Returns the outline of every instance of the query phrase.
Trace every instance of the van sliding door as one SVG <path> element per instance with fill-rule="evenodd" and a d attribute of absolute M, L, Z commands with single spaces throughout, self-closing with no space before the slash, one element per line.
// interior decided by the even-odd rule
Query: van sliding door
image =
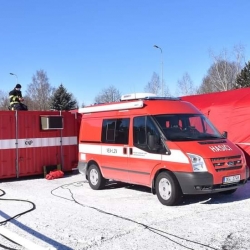
<path fill-rule="evenodd" d="M 127 172 L 128 164 L 128 147 L 129 125 L 129 118 L 121 118 L 117 119 L 104 119 L 102 129 L 102 156 L 101 167 L 104 177 L 106 178 L 118 180 L 128 182 L 128 170 Z"/>

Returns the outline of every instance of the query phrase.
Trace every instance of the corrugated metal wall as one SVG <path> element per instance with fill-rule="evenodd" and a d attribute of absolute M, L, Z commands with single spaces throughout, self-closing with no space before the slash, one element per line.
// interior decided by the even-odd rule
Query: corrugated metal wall
<path fill-rule="evenodd" d="M 24 176 L 43 174 L 43 166 L 62 164 L 62 171 L 70 171 L 74 167 L 78 160 L 78 132 L 79 128 L 77 119 L 77 115 L 69 112 L 43 111 L 0 111 L 0 179 Z M 64 128 L 61 130 L 57 129 L 49 130 L 42 130 L 40 118 L 45 115 L 47 116 L 61 115 L 63 118 L 63 122 Z"/>
<path fill-rule="evenodd" d="M 15 177 L 16 175 L 16 144 L 16 140 L 15 119 L 15 113 L 13 112 L 5 111 L 1 111 L 0 114 L 0 178 L 8 178 Z"/>

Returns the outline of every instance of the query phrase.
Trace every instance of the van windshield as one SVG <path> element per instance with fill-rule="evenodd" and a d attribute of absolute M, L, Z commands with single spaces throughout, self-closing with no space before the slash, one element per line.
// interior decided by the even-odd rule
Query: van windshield
<path fill-rule="evenodd" d="M 162 131 L 167 139 L 172 141 L 205 140 L 212 139 L 223 138 L 219 132 L 214 126 L 204 115 L 200 114 L 163 114 L 159 115 L 152 116 L 157 122 Z"/>

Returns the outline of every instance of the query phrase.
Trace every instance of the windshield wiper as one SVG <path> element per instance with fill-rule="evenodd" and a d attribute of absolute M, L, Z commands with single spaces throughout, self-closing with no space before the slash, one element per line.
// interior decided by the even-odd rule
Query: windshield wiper
<path fill-rule="evenodd" d="M 213 135 L 203 135 L 205 134 L 199 136 L 198 135 L 199 139 L 205 138 L 203 139 L 222 139 L 222 137 Z"/>

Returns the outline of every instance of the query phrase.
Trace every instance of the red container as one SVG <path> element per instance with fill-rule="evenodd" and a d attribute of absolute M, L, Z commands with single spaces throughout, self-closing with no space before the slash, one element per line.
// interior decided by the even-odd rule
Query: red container
<path fill-rule="evenodd" d="M 71 171 L 75 166 L 78 160 L 78 143 L 77 139 L 78 135 L 78 126 L 77 115 L 69 112 L 45 111 L 15 111 L 0 111 L 0 124 L 1 128 L 0 141 L 0 163 L 0 179 L 5 178 L 43 174 L 43 167 L 51 165 L 61 165 L 63 171 Z M 49 122 L 51 117 L 55 118 L 62 122 L 62 128 L 58 128 L 57 125 Z M 41 120 L 45 120 L 45 127 Z"/>

